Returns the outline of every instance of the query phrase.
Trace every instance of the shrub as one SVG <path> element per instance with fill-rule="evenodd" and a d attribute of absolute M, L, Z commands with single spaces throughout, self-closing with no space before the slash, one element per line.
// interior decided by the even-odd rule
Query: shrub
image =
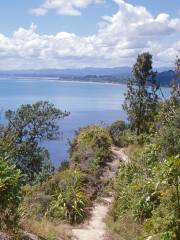
<path fill-rule="evenodd" d="M 53 222 L 64 222 L 77 223 L 81 222 L 85 218 L 86 212 L 86 208 L 88 204 L 88 200 L 84 183 L 84 174 L 77 170 L 64 170 L 53 175 L 50 179 L 45 182 L 40 186 L 24 186 L 23 190 L 25 197 L 23 202 L 21 206 L 21 210 L 22 222 L 24 222 L 28 219 L 35 219 L 36 221 L 40 221 L 45 218 L 49 219 Z"/>
<path fill-rule="evenodd" d="M 180 200 L 179 192 L 180 160 L 179 155 L 175 157 L 171 157 L 166 160 L 161 159 L 160 147 L 155 144 L 144 145 L 142 152 L 140 152 L 133 158 L 131 163 L 122 167 L 118 175 L 115 186 L 115 198 L 111 214 L 114 220 L 114 224 L 122 221 L 120 220 L 130 214 L 133 216 L 135 222 L 144 226 L 144 232 L 141 232 L 140 237 L 145 240 L 149 234 L 156 239 L 161 239 L 165 240 L 167 239 L 176 240 L 180 234 L 180 230 L 179 226 L 180 216 L 179 214 L 180 210 L 179 198 Z"/>
<path fill-rule="evenodd" d="M 173 112 L 174 114 L 172 118 L 169 119 L 171 120 L 162 125 L 160 129 L 158 130 L 156 138 L 157 138 L 157 141 L 161 148 L 162 157 L 166 158 L 168 156 L 176 155 L 180 153 L 180 108 L 177 108 L 176 111 Z"/>
<path fill-rule="evenodd" d="M 89 171 L 93 174 L 100 167 L 106 164 L 106 163 L 111 157 L 111 153 L 110 149 L 111 143 L 111 138 L 107 129 L 98 126 L 92 125 L 94 126 L 89 126 L 85 128 L 80 129 L 74 140 L 71 144 L 70 154 L 71 160 L 71 166 L 77 166 L 84 171 Z"/>
<path fill-rule="evenodd" d="M 65 161 L 67 160 L 63 161 L 62 160 L 60 167 L 58 169 L 59 172 L 69 169 L 69 161 Z"/>
<path fill-rule="evenodd" d="M 159 133 L 159 143 L 162 149 L 162 154 L 165 158 L 167 155 L 169 156 L 177 154 L 180 152 L 180 126 L 177 128 L 173 126 L 168 126 L 170 127 L 164 127 Z"/>
<path fill-rule="evenodd" d="M 127 127 L 126 126 L 125 122 L 123 121 L 117 121 L 113 123 L 112 123 L 109 128 L 109 131 L 114 144 L 119 146 L 120 145 L 121 145 L 119 141 L 121 136 L 123 135 L 123 133 Z"/>
<path fill-rule="evenodd" d="M 16 169 L 15 165 L 10 165 L 9 161 L 5 159 L 1 158 L 0 159 L 0 229 L 5 228 L 7 228 L 11 230 L 16 226 L 18 218 L 18 213 L 17 209 L 19 205 L 21 199 L 20 184 L 20 179 L 21 175 L 19 170 Z"/>
<path fill-rule="evenodd" d="M 86 213 L 85 209 L 87 205 L 87 199 L 85 190 L 84 185 L 84 175 L 79 171 L 66 170 L 57 175 L 54 180 L 50 183 L 54 192 L 50 206 L 48 210 L 47 211 L 47 215 L 52 218 L 54 219 L 58 219 L 65 220 L 71 223 L 80 223 L 85 217 Z M 55 185 L 57 180 L 58 180 L 58 185 Z"/>

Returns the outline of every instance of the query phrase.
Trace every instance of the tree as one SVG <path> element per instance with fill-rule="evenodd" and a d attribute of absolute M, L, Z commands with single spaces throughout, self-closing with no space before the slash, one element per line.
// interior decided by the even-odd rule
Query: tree
<path fill-rule="evenodd" d="M 54 107 L 54 105 L 47 102 L 40 101 L 34 104 L 23 105 L 15 111 L 10 110 L 6 112 L 7 126 L 4 126 L 1 132 L 1 140 L 0 138 L 1 151 L 4 154 L 8 153 L 13 163 L 15 163 L 20 170 L 27 176 L 27 181 L 30 182 L 34 181 L 36 176 L 43 172 L 46 174 L 52 170 L 52 167 L 49 158 L 49 154 L 47 150 L 43 148 L 39 145 L 40 141 L 45 140 L 51 140 L 57 138 L 59 134 L 59 127 L 56 120 L 66 117 L 69 113 L 60 111 L 60 110 Z"/>
<path fill-rule="evenodd" d="M 128 83 L 128 91 L 125 95 L 125 101 L 123 107 L 123 109 L 127 112 L 129 121 L 132 129 L 136 131 L 137 135 L 142 133 L 150 131 L 149 130 L 150 123 L 154 121 L 154 118 L 156 114 L 157 109 L 158 97 L 157 92 L 159 85 L 157 82 L 156 77 L 157 73 L 152 70 L 152 55 L 147 52 L 142 54 L 138 56 L 137 61 L 133 67 L 133 78 L 130 79 Z"/>

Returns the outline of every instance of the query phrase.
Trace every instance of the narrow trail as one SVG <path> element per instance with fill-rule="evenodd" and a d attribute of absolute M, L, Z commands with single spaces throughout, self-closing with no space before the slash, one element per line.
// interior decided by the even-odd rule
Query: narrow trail
<path fill-rule="evenodd" d="M 72 231 L 73 236 L 73 240 L 105 240 L 106 230 L 106 225 L 104 221 L 105 218 L 108 212 L 110 206 L 113 200 L 113 197 L 108 197 L 104 198 L 102 197 L 98 202 L 96 201 L 93 205 L 91 213 L 91 217 L 88 222 L 86 222 L 81 226 L 78 228 L 74 228 Z M 110 179 L 114 178 L 118 169 L 120 161 L 124 161 L 126 163 L 130 162 L 129 161 L 128 156 L 124 153 L 123 149 L 116 147 L 113 146 L 111 149 L 113 157 L 112 161 L 108 163 L 103 174 L 102 179 Z M 112 194 L 111 192 L 110 195 Z"/>

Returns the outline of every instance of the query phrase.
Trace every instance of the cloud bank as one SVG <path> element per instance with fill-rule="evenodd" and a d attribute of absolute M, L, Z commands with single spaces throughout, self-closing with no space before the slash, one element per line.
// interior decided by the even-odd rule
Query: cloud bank
<path fill-rule="evenodd" d="M 134 6 L 122 0 L 113 0 L 118 4 L 119 8 L 118 12 L 112 16 L 104 16 L 99 24 L 99 28 L 97 33 L 86 37 L 82 37 L 72 33 L 64 32 L 60 32 L 55 35 L 41 35 L 37 33 L 36 25 L 32 24 L 29 29 L 20 28 L 13 33 L 12 37 L 7 37 L 0 33 L 0 69 L 51 68 L 72 68 L 95 67 L 104 67 L 131 66 L 134 62 L 138 54 L 145 51 L 151 52 L 154 57 L 155 66 L 166 66 L 173 65 L 176 56 L 180 47 L 180 18 L 173 18 L 164 12 L 154 17 L 144 6 Z M 94 1 L 77 0 L 78 6 L 84 7 L 88 4 Z M 49 0 L 49 3 L 59 2 L 61 1 Z"/>

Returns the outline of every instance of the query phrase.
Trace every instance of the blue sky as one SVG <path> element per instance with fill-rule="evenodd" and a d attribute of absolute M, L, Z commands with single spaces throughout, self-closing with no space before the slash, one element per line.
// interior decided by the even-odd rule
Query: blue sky
<path fill-rule="evenodd" d="M 1 68 L 6 69 L 7 67 L 12 69 L 19 68 L 48 68 L 85 67 L 89 66 L 108 67 L 132 65 L 139 52 L 145 51 L 149 51 L 153 53 L 156 65 L 163 66 L 172 65 L 175 57 L 180 47 L 180 0 L 76 0 L 8 0 L 0 2 L 0 58 Z"/>
<path fill-rule="evenodd" d="M 44 2 L 41 0 L 6 0 L 0 2 L 0 32 L 6 35 L 10 36 L 14 31 L 20 27 L 28 28 L 33 21 L 38 27 L 38 32 L 43 33 L 50 34 L 54 34 L 61 31 L 73 32 L 80 35 L 87 35 L 95 33 L 97 30 L 97 24 L 101 19 L 102 16 L 115 14 L 117 12 L 118 8 L 117 4 L 110 0 L 107 0 L 105 4 L 92 5 L 87 8 L 82 10 L 82 15 L 77 17 L 71 16 L 65 16 L 57 15 L 55 11 L 52 11 L 45 16 L 46 17 L 41 17 L 30 14 L 30 10 L 39 6 Z M 169 14 L 174 17 L 180 17 L 180 0 L 129 0 L 128 2 L 135 5 L 140 5 L 144 6 L 153 14 L 157 15 L 158 13 L 165 12 Z"/>
<path fill-rule="evenodd" d="M 43 1 L 37 0 L 6 0 L 7 1 L 2 1 L 0 9 L 0 31 L 7 35 L 11 35 L 13 31 L 17 29 L 21 26 L 27 28 L 33 23 L 37 24 L 39 33 L 54 34 L 61 31 L 73 32 L 80 35 L 87 35 L 95 33 L 97 30 L 97 24 L 101 19 L 102 15 L 111 15 L 116 12 L 118 8 L 116 4 L 112 1 L 108 1 L 108 3 L 104 4 L 97 4 L 91 5 L 86 8 L 82 10 L 82 15 L 77 17 L 71 16 L 63 16 L 59 15 L 54 11 L 50 11 L 47 15 L 43 17 L 30 14 L 30 10 L 39 6 L 43 3 Z"/>

